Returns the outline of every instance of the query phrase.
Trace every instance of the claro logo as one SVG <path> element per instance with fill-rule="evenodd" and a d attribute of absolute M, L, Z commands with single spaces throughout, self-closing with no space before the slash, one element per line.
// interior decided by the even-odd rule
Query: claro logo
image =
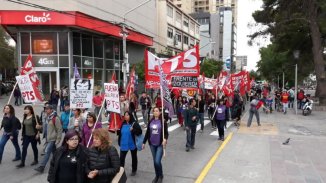
<path fill-rule="evenodd" d="M 39 16 L 30 15 L 26 15 L 25 17 L 25 21 L 29 23 L 31 22 L 36 23 L 45 23 L 50 20 L 51 20 L 50 13 L 43 13 L 43 16 L 37 17 Z"/>

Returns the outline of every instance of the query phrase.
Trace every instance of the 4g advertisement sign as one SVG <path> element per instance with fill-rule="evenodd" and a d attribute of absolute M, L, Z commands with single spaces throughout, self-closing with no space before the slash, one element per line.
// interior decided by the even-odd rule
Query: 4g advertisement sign
<path fill-rule="evenodd" d="M 32 83 L 28 75 L 19 75 L 21 76 L 16 76 L 16 79 L 22 95 L 23 99 L 26 103 L 32 103 L 37 102 L 37 97 L 36 99 L 35 93 L 33 88 Z"/>
<path fill-rule="evenodd" d="M 107 111 L 118 113 L 120 113 L 120 106 L 119 95 L 119 91 L 118 84 L 108 83 L 104 83 L 105 94 L 106 106 Z"/>

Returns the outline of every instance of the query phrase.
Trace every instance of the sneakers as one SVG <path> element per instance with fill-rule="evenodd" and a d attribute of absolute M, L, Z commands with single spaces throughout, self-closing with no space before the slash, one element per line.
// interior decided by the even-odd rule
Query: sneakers
<path fill-rule="evenodd" d="M 38 166 L 40 167 L 33 169 L 36 171 L 40 173 L 43 173 L 45 168 L 44 166 Z"/>
<path fill-rule="evenodd" d="M 188 147 L 186 147 L 186 152 L 189 152 L 190 148 Z"/>
<path fill-rule="evenodd" d="M 152 183 L 157 183 L 158 179 L 158 177 L 155 177 L 152 181 Z"/>
<path fill-rule="evenodd" d="M 160 176 L 157 181 L 157 183 L 162 183 L 163 179 L 163 176 Z"/>
<path fill-rule="evenodd" d="M 192 149 L 195 149 L 195 147 L 193 146 L 189 147 Z"/>
<path fill-rule="evenodd" d="M 15 167 L 20 168 L 26 167 L 24 166 L 26 165 L 22 162 Z"/>

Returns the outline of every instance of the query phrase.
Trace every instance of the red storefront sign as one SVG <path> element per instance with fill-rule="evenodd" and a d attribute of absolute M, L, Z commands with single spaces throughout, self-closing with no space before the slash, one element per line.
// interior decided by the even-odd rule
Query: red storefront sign
<path fill-rule="evenodd" d="M 0 24 L 6 26 L 35 25 L 41 25 L 48 26 L 46 25 L 57 26 L 71 26 L 83 28 L 117 37 L 120 37 L 121 27 L 103 20 L 98 19 L 82 13 L 74 11 L 63 12 L 43 11 L 7 11 L 3 10 L 5 11 L 0 11 Z M 153 41 L 152 37 L 130 30 L 128 30 L 129 34 L 127 40 L 136 42 L 145 45 L 149 46 L 153 45 Z"/>

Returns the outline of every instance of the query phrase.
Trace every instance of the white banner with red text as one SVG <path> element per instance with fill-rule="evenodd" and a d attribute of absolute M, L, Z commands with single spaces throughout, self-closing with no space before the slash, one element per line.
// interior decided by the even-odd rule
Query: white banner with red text
<path fill-rule="evenodd" d="M 108 83 L 104 83 L 105 96 L 106 104 L 105 108 L 106 106 L 107 111 L 118 113 L 120 113 L 120 108 L 119 93 L 119 89 L 118 84 Z"/>

